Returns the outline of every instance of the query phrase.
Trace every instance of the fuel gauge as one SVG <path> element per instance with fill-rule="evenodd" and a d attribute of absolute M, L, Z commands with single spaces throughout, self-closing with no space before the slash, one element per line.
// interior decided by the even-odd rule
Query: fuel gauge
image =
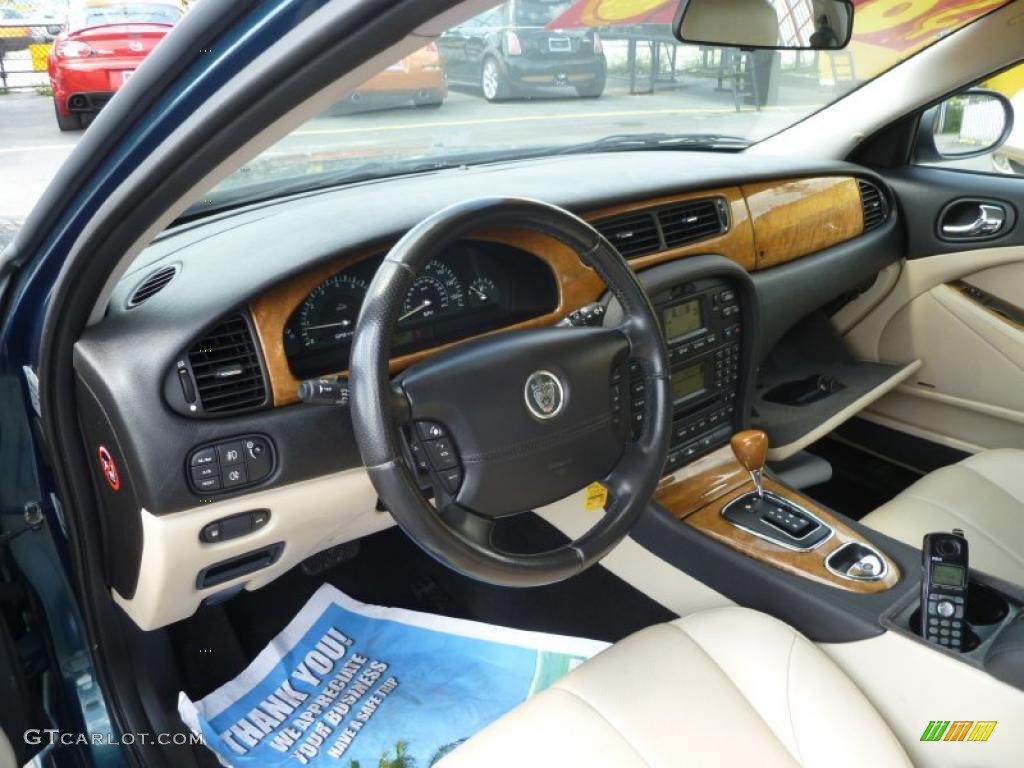
<path fill-rule="evenodd" d="M 469 284 L 468 289 L 470 305 L 476 307 L 492 304 L 498 300 L 498 292 L 494 281 L 486 277 L 477 277 Z"/>

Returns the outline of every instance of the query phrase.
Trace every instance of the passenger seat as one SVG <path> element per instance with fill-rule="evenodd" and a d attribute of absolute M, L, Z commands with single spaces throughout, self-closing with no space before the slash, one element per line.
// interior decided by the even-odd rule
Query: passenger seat
<path fill-rule="evenodd" d="M 996 449 L 980 453 L 958 463 L 933 471 L 888 502 L 863 518 L 861 523 L 920 549 L 925 533 L 962 527 L 968 540 L 971 567 L 1017 584 L 1024 584 L 1024 449 Z"/>

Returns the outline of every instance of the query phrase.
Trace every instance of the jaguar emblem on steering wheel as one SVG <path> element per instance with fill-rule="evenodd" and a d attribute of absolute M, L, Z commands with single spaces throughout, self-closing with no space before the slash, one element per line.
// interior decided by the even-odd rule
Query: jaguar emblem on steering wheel
<path fill-rule="evenodd" d="M 565 399 L 562 383 L 557 376 L 546 370 L 540 370 L 531 374 L 527 379 L 525 390 L 525 396 L 526 404 L 531 414 L 538 419 L 545 420 L 553 418 L 562 411 Z"/>

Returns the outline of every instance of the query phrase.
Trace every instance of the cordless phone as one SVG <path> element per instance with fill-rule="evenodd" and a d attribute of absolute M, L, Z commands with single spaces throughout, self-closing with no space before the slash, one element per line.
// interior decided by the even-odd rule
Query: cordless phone
<path fill-rule="evenodd" d="M 965 630 L 964 623 L 968 581 L 968 544 L 962 530 L 954 529 L 952 533 L 941 532 L 925 534 L 923 542 L 922 557 L 923 574 L 921 606 L 921 634 L 929 641 L 957 651 L 962 650 Z"/>

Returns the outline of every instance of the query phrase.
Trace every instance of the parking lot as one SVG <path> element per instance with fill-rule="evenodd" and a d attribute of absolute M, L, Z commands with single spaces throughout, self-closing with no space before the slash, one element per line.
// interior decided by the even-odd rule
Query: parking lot
<path fill-rule="evenodd" d="M 489 103 L 472 92 L 453 92 L 437 110 L 406 107 L 314 119 L 271 150 L 277 155 L 301 155 L 328 144 L 351 157 L 372 157 L 384 134 L 390 150 L 399 145 L 404 155 L 437 150 L 438 136 L 444 136 L 445 148 L 499 149 L 521 143 L 524 126 L 544 123 L 552 143 L 569 144 L 599 135 L 661 131 L 668 133 L 713 133 L 766 136 L 811 109 L 823 96 L 814 89 L 783 88 L 777 105 L 757 111 L 748 106 L 737 113 L 731 93 L 715 91 L 714 80 L 698 79 L 673 89 L 645 95 L 629 95 L 627 83 L 613 81 L 600 99 L 580 99 L 553 92 L 525 102 Z M 0 240 L 26 215 L 83 134 L 79 132 L 61 133 L 56 126 L 51 98 L 30 92 L 0 96 L 0 166 L 4 183 L 0 185 Z"/>

